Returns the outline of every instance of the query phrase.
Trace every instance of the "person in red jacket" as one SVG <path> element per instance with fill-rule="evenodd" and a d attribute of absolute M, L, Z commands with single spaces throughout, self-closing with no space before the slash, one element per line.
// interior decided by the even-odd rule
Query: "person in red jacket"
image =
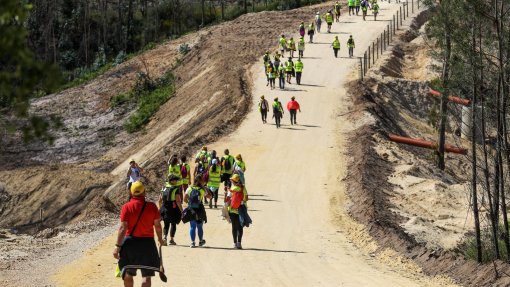
<path fill-rule="evenodd" d="M 294 96 L 290 98 L 292 99 L 287 104 L 287 108 L 290 114 L 291 123 L 292 125 L 297 124 L 296 119 L 297 111 L 301 112 L 299 103 L 296 101 Z"/>

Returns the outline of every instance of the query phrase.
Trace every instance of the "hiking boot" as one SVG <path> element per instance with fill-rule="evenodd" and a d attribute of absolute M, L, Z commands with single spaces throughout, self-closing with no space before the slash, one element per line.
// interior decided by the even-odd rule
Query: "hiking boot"
<path fill-rule="evenodd" d="M 233 249 L 237 249 L 237 243 L 233 243 Z"/>
<path fill-rule="evenodd" d="M 203 239 L 199 241 L 199 246 L 204 246 L 206 242 L 205 239 Z"/>
<path fill-rule="evenodd" d="M 237 242 L 236 244 L 236 248 L 238 249 L 242 249 L 242 247 L 241 242 Z"/>
<path fill-rule="evenodd" d="M 212 204 L 213 206 L 212 199 L 209 203 L 210 210 L 211 208 L 212 210 Z"/>
<path fill-rule="evenodd" d="M 218 208 L 218 207 L 216 203 L 214 205 L 215 210 L 216 209 Z"/>
<path fill-rule="evenodd" d="M 190 246 L 191 248 L 195 248 L 196 247 L 195 242 L 191 242 Z"/>
<path fill-rule="evenodd" d="M 176 243 L 172 238 L 169 242 L 170 245 L 176 245 Z"/>

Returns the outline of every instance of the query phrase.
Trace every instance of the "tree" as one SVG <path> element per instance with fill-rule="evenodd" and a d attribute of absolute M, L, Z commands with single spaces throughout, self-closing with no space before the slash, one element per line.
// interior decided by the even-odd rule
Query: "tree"
<path fill-rule="evenodd" d="M 25 142 L 37 138 L 51 141 L 49 130 L 52 124 L 57 124 L 57 117 L 51 117 L 49 122 L 40 116 L 34 114 L 29 111 L 30 99 L 34 97 L 37 91 L 49 91 L 56 85 L 58 78 L 55 68 L 41 62 L 34 60 L 34 55 L 27 45 L 27 32 L 24 25 L 32 5 L 20 5 L 18 0 L 4 0 L 0 12 L 0 123 L 0 127 L 5 130 L 22 132 Z"/>

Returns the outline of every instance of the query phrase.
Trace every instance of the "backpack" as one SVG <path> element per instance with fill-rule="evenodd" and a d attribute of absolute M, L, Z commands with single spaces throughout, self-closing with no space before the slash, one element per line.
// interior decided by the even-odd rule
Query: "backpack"
<path fill-rule="evenodd" d="M 183 163 L 181 166 L 181 175 L 183 179 L 186 179 L 188 175 L 188 172 L 185 164 Z"/>
<path fill-rule="evenodd" d="M 230 157 L 226 157 L 224 161 L 224 169 L 230 171 L 232 167 L 232 164 L 230 160 Z M 267 107 L 266 108 L 267 110 Z"/>
<path fill-rule="evenodd" d="M 194 187 L 191 187 L 191 190 L 189 204 L 192 208 L 196 208 L 199 207 L 200 203 L 200 190 Z"/>

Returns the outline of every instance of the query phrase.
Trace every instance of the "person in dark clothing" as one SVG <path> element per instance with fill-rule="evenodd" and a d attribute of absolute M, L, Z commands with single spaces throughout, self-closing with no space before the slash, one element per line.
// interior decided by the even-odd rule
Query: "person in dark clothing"
<path fill-rule="evenodd" d="M 264 94 L 263 96 L 262 94 L 261 99 L 258 105 L 259 106 L 259 110 L 261 114 L 262 121 L 263 123 L 267 123 L 267 115 L 269 107 L 267 100 L 264 98 Z"/>
<path fill-rule="evenodd" d="M 152 202 L 145 201 L 145 189 L 143 185 L 140 181 L 136 181 L 131 186 L 131 197 L 130 201 L 122 206 L 120 217 L 121 222 L 118 233 L 117 239 L 113 253 L 114 258 L 119 259 L 119 267 L 122 271 L 122 276 L 125 286 L 133 286 L 134 282 L 132 277 L 136 275 L 137 268 L 141 270 L 142 278 L 142 286 L 151 286 L 151 278 L 160 267 L 160 260 L 156 244 L 154 238 L 154 230 L 156 230 L 156 234 L 160 245 L 164 245 L 160 221 L 160 214 L 156 205 Z"/>
<path fill-rule="evenodd" d="M 174 239 L 176 231 L 176 226 L 180 223 L 181 219 L 182 209 L 181 199 L 180 188 L 177 184 L 179 179 L 176 175 L 170 175 L 162 190 L 162 193 L 159 199 L 160 211 L 161 218 L 163 219 L 164 224 L 163 233 L 165 246 L 167 242 L 171 245 L 176 245 Z M 167 241 L 167 235 L 170 230 L 170 241 Z"/>

